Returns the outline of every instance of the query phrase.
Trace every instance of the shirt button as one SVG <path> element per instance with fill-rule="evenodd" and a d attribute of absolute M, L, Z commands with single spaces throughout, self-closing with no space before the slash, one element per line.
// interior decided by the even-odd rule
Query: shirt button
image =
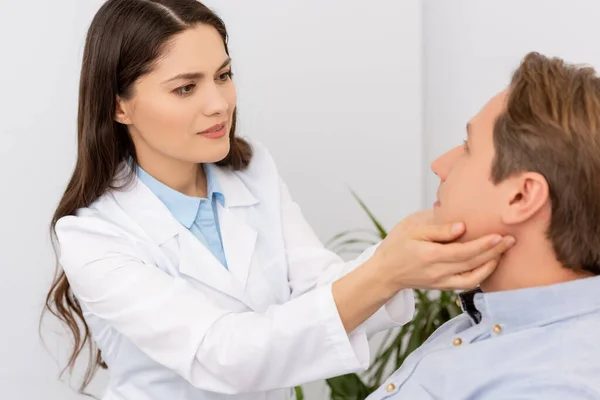
<path fill-rule="evenodd" d="M 502 327 L 500 325 L 496 324 L 495 326 L 494 324 L 493 331 L 494 333 L 499 334 L 502 332 Z"/>
<path fill-rule="evenodd" d="M 396 388 L 397 387 L 393 384 L 391 383 L 386 386 L 386 391 L 390 393 L 394 391 Z"/>
<path fill-rule="evenodd" d="M 462 343 L 462 339 L 460 338 L 455 338 L 453 341 L 453 345 L 456 346 L 460 346 Z"/>

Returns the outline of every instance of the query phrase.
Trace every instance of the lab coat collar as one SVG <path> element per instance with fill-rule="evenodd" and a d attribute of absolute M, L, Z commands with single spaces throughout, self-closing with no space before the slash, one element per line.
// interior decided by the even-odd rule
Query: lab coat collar
<path fill-rule="evenodd" d="M 224 198 L 225 207 L 243 207 L 252 206 L 258 204 L 259 202 L 256 197 L 252 194 L 239 175 L 228 168 L 220 167 L 213 164 L 209 166 L 216 182 L 219 183 L 220 190 Z"/>
<path fill-rule="evenodd" d="M 254 253 L 257 236 L 256 230 L 246 223 L 244 208 L 259 203 L 238 175 L 222 167 L 214 167 L 214 173 L 218 180 L 225 199 L 225 207 L 218 203 L 218 213 L 225 254 L 228 261 L 229 272 L 221 264 L 171 213 L 165 205 L 135 174 L 131 175 L 131 167 L 124 164 L 114 183 L 117 187 L 127 185 L 121 190 L 115 190 L 112 194 L 115 200 L 120 206 L 159 247 L 175 236 L 180 235 L 181 257 L 179 268 L 182 273 L 239 298 L 245 287 L 254 258 Z M 205 260 L 202 268 L 198 267 L 198 259 Z M 127 179 L 133 175 L 133 180 Z"/>
<path fill-rule="evenodd" d="M 178 233 L 181 225 L 171 213 L 168 208 L 136 175 L 129 163 L 122 163 L 118 172 L 111 185 L 114 189 L 111 194 L 115 201 L 125 213 L 135 221 L 138 225 L 157 245 L 161 245 Z"/>
<path fill-rule="evenodd" d="M 152 238 L 157 244 L 161 245 L 179 232 L 180 224 L 165 205 L 132 171 L 130 163 L 123 163 L 113 183 L 113 187 L 123 187 L 123 189 L 114 191 L 113 195 L 127 213 L 133 217 L 136 221 Z M 211 173 L 218 182 L 223 198 L 221 204 L 226 208 L 249 207 L 259 203 L 258 199 L 253 195 L 238 175 L 227 168 L 211 165 Z"/>
<path fill-rule="evenodd" d="M 164 184 L 149 174 L 139 166 L 136 169 L 136 175 L 167 207 L 176 219 L 187 228 L 191 228 L 197 217 L 201 202 L 206 201 L 212 201 L 214 199 L 224 205 L 224 196 L 220 189 L 219 184 L 214 172 L 216 167 L 212 164 L 204 164 L 204 169 L 207 181 L 207 197 L 203 198 L 186 195 Z"/>

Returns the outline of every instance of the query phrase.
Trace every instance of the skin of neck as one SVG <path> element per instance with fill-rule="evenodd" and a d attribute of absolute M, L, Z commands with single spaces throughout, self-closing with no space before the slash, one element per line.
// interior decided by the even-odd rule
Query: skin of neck
<path fill-rule="evenodd" d="M 207 178 L 203 167 L 201 163 L 179 160 L 149 151 L 140 151 L 136 149 L 137 161 L 141 168 L 157 180 L 175 190 L 188 196 L 197 197 L 206 197 L 207 193 Z"/>
<path fill-rule="evenodd" d="M 547 224 L 542 221 L 530 221 L 521 227 L 517 227 L 512 234 L 516 240 L 516 244 L 503 255 L 496 269 L 486 280 L 481 283 L 480 287 L 483 292 L 494 292 L 529 288 L 556 284 L 593 276 L 589 272 L 565 267 L 562 263 L 558 261 L 550 240 L 546 237 L 545 232 Z"/>

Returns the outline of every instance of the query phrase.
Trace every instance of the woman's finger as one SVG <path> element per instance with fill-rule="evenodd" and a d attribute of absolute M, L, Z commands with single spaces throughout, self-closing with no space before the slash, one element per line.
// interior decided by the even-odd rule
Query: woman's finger
<path fill-rule="evenodd" d="M 473 268 L 501 255 L 515 244 L 515 240 L 512 236 L 489 235 L 466 242 L 458 243 L 452 243 L 441 245 L 441 248 L 436 250 L 439 262 L 450 263 L 471 263 L 471 266 L 466 265 L 455 272 L 462 272 Z"/>
<path fill-rule="evenodd" d="M 485 265 L 494 267 L 504 252 L 510 248 L 514 242 L 513 237 L 506 237 L 497 244 L 495 240 L 488 238 L 482 238 L 465 243 L 439 244 L 433 244 L 434 247 L 430 248 L 430 252 L 435 254 L 435 259 L 429 267 L 431 276 L 440 277 L 442 281 L 457 275 L 469 277 L 469 273 L 479 269 Z"/>
<path fill-rule="evenodd" d="M 443 243 L 455 240 L 463 234 L 465 230 L 465 225 L 462 223 L 456 223 L 452 224 L 426 224 L 415 227 L 413 231 L 409 234 L 411 239 Z"/>
<path fill-rule="evenodd" d="M 498 263 L 498 259 L 492 259 L 481 266 L 470 271 L 459 274 L 455 274 L 446 279 L 441 282 L 441 290 L 469 290 L 476 287 L 493 273 Z"/>

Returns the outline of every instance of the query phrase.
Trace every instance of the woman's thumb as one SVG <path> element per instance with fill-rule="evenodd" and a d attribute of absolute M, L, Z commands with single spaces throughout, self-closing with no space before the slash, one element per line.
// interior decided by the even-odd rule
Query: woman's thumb
<path fill-rule="evenodd" d="M 464 233 L 465 229 L 464 223 L 456 223 L 452 224 L 423 225 L 416 227 L 411 235 L 412 239 L 443 243 L 454 241 Z"/>

